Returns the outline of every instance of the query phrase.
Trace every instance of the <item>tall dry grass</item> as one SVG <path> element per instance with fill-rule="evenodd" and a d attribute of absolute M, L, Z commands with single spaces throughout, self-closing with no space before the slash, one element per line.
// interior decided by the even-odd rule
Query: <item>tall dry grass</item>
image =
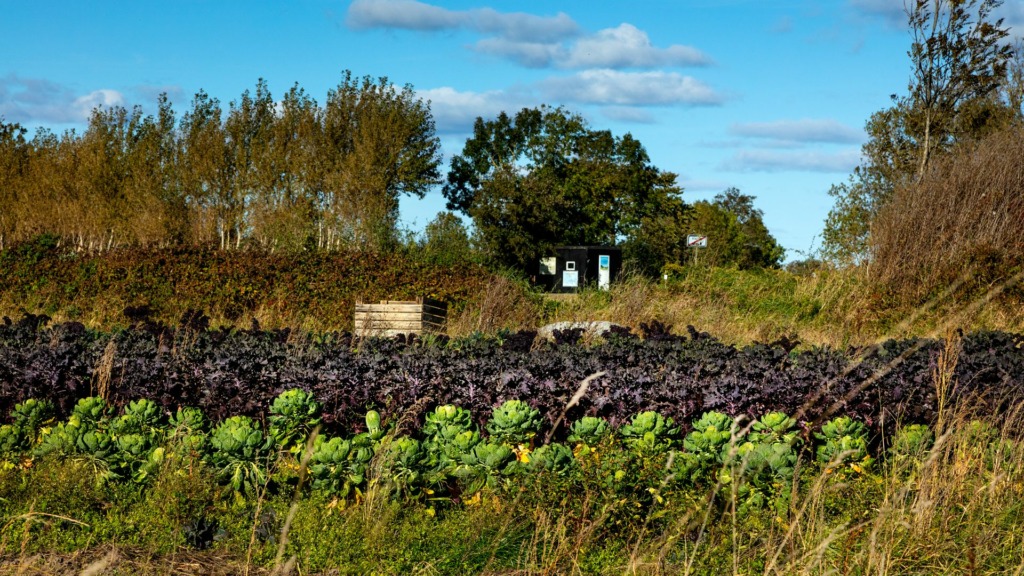
<path fill-rule="evenodd" d="M 1018 127 L 995 134 L 939 159 L 921 180 L 898 189 L 873 223 L 870 244 L 870 280 L 885 297 L 900 305 L 915 305 L 947 286 L 958 284 L 958 294 L 983 292 L 988 286 L 1011 276 L 1024 265 L 1024 161 L 1024 128 Z"/>
<path fill-rule="evenodd" d="M 544 303 L 541 296 L 531 291 L 527 283 L 502 274 L 495 274 L 486 286 L 467 303 L 463 309 L 450 314 L 446 326 L 448 335 L 456 337 L 477 333 L 495 333 L 501 330 L 510 330 L 533 329 L 544 316 Z"/>

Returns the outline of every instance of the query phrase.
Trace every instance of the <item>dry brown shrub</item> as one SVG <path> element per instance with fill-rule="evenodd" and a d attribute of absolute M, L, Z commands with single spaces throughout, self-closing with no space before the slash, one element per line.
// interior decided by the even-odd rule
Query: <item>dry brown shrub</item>
<path fill-rule="evenodd" d="M 878 292 L 896 303 L 914 305 L 950 286 L 958 285 L 955 295 L 968 296 L 1011 277 L 1024 262 L 1024 128 L 1019 127 L 992 135 L 938 160 L 921 181 L 898 189 L 874 222 L 871 233 L 870 280 Z"/>

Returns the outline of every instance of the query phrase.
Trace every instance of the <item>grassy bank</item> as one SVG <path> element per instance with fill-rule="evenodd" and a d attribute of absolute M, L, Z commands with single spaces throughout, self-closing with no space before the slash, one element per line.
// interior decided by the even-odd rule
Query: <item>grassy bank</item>
<path fill-rule="evenodd" d="M 1018 295 L 990 287 L 970 293 L 940 295 L 914 307 L 894 306 L 874 294 L 860 271 L 823 269 L 813 274 L 797 275 L 784 270 L 741 270 L 726 268 L 690 268 L 660 282 L 637 277 L 627 278 L 609 292 L 589 291 L 559 303 L 549 317 L 558 320 L 607 320 L 634 327 L 656 320 L 671 325 L 679 332 L 689 325 L 714 334 L 725 342 L 742 345 L 757 341 L 768 342 L 793 334 L 806 343 L 839 346 L 866 344 L 890 337 L 939 336 L 952 327 L 967 330 L 999 329 L 1014 332 L 1024 330 L 1024 308 Z"/>

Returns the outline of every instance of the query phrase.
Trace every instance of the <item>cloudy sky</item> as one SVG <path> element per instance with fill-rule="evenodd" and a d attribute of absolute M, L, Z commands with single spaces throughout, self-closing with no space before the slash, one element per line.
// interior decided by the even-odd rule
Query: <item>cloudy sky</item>
<path fill-rule="evenodd" d="M 669 0 L 624 2 L 560 1 L 423 2 L 415 0 L 297 0 L 289 1 L 181 0 L 162 2 L 2 1 L 4 30 L 0 38 L 0 115 L 8 122 L 60 131 L 80 127 L 93 106 L 115 104 L 153 109 L 158 93 L 167 92 L 180 115 L 200 88 L 227 104 L 264 77 L 275 96 L 297 83 L 321 102 L 345 70 L 410 85 L 431 104 L 446 156 L 460 152 L 474 118 L 541 104 L 562 105 L 585 116 L 593 128 L 633 134 L 644 144 L 657 167 L 678 174 L 687 200 L 708 199 L 732 185 L 756 197 L 769 228 L 795 259 L 816 244 L 832 201 L 827 188 L 845 180 L 858 161 L 866 118 L 889 103 L 889 94 L 905 92 L 909 71 L 903 0 Z M 410 228 L 420 228 L 445 206 L 438 189 L 423 200 L 403 200 L 403 220 Z M 1024 0 L 1007 0 L 1000 11 L 1016 35 L 1024 31 Z"/>

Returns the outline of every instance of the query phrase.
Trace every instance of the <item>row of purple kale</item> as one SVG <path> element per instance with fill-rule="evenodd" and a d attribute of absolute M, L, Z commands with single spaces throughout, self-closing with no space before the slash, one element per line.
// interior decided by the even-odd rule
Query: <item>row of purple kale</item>
<path fill-rule="evenodd" d="M 689 336 L 672 335 L 658 326 L 644 328 L 644 339 L 623 332 L 607 334 L 604 344 L 580 345 L 577 333 L 562 333 L 554 343 L 536 340 L 532 332 L 448 341 L 356 340 L 349 334 L 298 335 L 283 331 L 208 329 L 200 314 L 173 328 L 141 321 L 129 329 L 112 333 L 96 333 L 75 322 L 50 325 L 46 317 L 26 315 L 21 321 L 0 323 L 0 414 L 8 414 L 15 404 L 29 398 L 52 400 L 63 418 L 79 399 L 102 392 L 116 406 L 138 398 L 150 398 L 170 411 L 182 406 L 197 406 L 216 421 L 236 414 L 262 418 L 274 398 L 286 389 L 299 388 L 312 392 L 323 407 L 324 422 L 330 431 L 359 430 L 367 409 L 378 409 L 386 420 L 418 426 L 425 412 L 440 404 L 455 404 L 482 416 L 507 399 L 526 399 L 546 417 L 540 436 L 558 438 L 565 433 L 552 427 L 585 416 L 601 416 L 616 426 L 640 411 L 655 410 L 680 422 L 690 422 L 709 410 L 754 416 L 776 410 L 797 416 L 809 428 L 839 413 L 863 421 L 876 432 L 894 428 L 893 424 L 931 423 L 936 415 L 935 370 L 944 342 L 924 339 L 891 340 L 870 349 L 840 351 L 824 347 L 794 352 L 792 340 L 735 348 L 690 328 Z M 1024 335 L 1001 332 L 977 332 L 962 337 L 951 397 L 984 401 L 981 408 L 989 413 L 1010 409 L 1024 396 Z M 584 379 L 600 371 L 576 403 L 566 410 Z"/>

